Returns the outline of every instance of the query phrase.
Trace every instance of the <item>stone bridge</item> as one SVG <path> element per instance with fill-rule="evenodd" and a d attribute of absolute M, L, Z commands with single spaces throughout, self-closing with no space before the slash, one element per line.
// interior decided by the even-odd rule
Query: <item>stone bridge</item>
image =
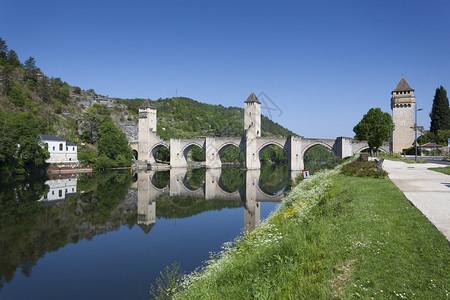
<path fill-rule="evenodd" d="M 193 139 L 177 139 L 173 138 L 168 141 L 161 139 L 156 133 L 156 109 L 149 99 L 139 108 L 139 143 L 132 143 L 131 147 L 138 153 L 138 159 L 145 162 L 151 166 L 156 164 L 156 154 L 161 147 L 167 147 L 170 152 L 170 168 L 186 168 L 190 164 L 188 154 L 192 147 L 198 146 L 206 153 L 205 167 L 213 169 L 222 167 L 221 157 L 224 149 L 232 145 L 240 149 L 245 156 L 245 165 L 247 169 L 259 169 L 261 154 L 266 147 L 273 145 L 280 147 L 287 154 L 289 170 L 297 171 L 304 169 L 304 155 L 313 146 L 320 145 L 329 149 L 338 157 L 343 158 L 351 156 L 368 148 L 367 141 L 359 141 L 346 137 L 339 137 L 334 139 L 307 138 L 300 136 L 278 137 L 261 137 L 261 104 L 253 92 L 245 102 L 244 113 L 244 124 L 245 132 L 244 137 L 201 137 Z M 385 143 L 379 151 L 389 152 L 389 143 Z"/>

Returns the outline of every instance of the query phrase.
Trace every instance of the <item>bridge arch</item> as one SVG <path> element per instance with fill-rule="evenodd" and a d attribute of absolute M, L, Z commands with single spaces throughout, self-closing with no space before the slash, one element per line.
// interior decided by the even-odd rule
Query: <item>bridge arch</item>
<path fill-rule="evenodd" d="M 185 161 L 186 161 L 186 165 L 189 161 L 189 160 L 188 156 L 190 151 L 195 147 L 199 147 L 205 154 L 206 156 L 206 152 L 204 146 L 204 145 L 194 141 L 192 141 L 183 146 L 183 147 L 180 152 L 183 156 Z"/>
<path fill-rule="evenodd" d="M 169 154 L 170 152 L 170 145 L 169 147 L 166 143 L 160 142 L 153 145 L 153 146 L 150 150 L 150 156 L 155 162 L 157 161 L 156 157 L 159 150 L 163 147 L 164 147 L 169 150 Z M 169 156 L 169 162 L 170 160 L 170 154 Z"/>
<path fill-rule="evenodd" d="M 224 151 L 232 147 L 239 149 L 239 150 L 242 155 L 243 162 L 245 162 L 245 149 L 243 149 L 241 145 L 233 141 L 229 141 L 222 144 L 217 148 L 217 153 L 218 155 L 217 160 L 218 158 L 221 165 L 223 163 L 222 159 Z"/>
<path fill-rule="evenodd" d="M 360 147 L 356 152 L 355 150 L 355 154 L 358 153 L 360 153 L 365 150 L 369 150 L 369 146 L 364 146 Z M 389 151 L 385 149 L 382 147 L 381 147 L 377 150 L 380 152 L 385 153 L 389 152 Z"/>
<path fill-rule="evenodd" d="M 235 168 L 223 168 L 217 181 L 217 184 L 221 191 L 227 194 L 232 194 L 240 191 L 245 185 L 245 171 L 241 169 Z"/>
<path fill-rule="evenodd" d="M 275 194 L 271 194 L 264 191 L 261 187 L 260 182 L 257 187 L 256 186 L 258 195 L 260 195 L 258 200 L 260 200 L 261 202 L 262 198 L 263 198 L 267 201 L 271 199 L 279 199 L 283 197 L 285 195 L 283 195 L 286 189 L 286 187 L 282 190 Z M 262 195 L 263 197 L 261 197 Z"/>
<path fill-rule="evenodd" d="M 289 153 L 284 144 L 282 144 L 277 141 L 268 141 L 264 143 L 257 149 L 257 151 L 256 152 L 259 158 L 260 159 L 261 159 L 261 155 L 264 150 L 268 147 L 272 145 L 278 146 L 279 148 L 283 149 L 283 150 L 286 155 L 288 159 L 288 161 L 290 160 L 290 156 Z"/>
<path fill-rule="evenodd" d="M 170 179 L 170 175 L 169 171 L 161 171 L 159 172 L 155 172 L 151 175 L 150 182 L 154 189 L 159 191 L 164 192 L 169 186 Z M 158 181 L 158 175 L 166 175 L 166 178 L 168 174 L 166 185 L 160 184 L 162 183 Z"/>
<path fill-rule="evenodd" d="M 312 147 L 317 146 L 322 146 L 326 148 L 332 152 L 335 156 L 339 156 L 336 152 L 333 146 L 332 146 L 328 144 L 323 142 L 318 141 L 307 145 L 302 151 L 302 157 L 304 157 L 307 151 L 311 149 Z"/>

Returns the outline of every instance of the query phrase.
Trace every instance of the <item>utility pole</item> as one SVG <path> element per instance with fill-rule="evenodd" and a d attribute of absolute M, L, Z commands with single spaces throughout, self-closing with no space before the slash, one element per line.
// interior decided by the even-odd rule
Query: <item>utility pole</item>
<path fill-rule="evenodd" d="M 415 122 L 414 126 L 415 132 L 415 161 L 417 161 L 417 113 L 418 111 L 422 111 L 424 109 L 417 109 L 417 106 L 415 106 Z"/>

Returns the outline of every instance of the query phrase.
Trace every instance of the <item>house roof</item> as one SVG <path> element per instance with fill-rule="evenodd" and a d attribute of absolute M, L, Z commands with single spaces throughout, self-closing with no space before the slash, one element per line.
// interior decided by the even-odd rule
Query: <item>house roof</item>
<path fill-rule="evenodd" d="M 67 142 L 66 145 L 69 146 L 77 146 L 77 144 L 72 142 Z"/>
<path fill-rule="evenodd" d="M 244 103 L 250 103 L 255 102 L 261 104 L 261 103 L 253 92 L 250 95 Z"/>
<path fill-rule="evenodd" d="M 406 81 L 403 75 L 399 82 L 397 86 L 393 91 L 393 92 L 406 91 L 414 91 L 414 89 L 412 89 Z"/>
<path fill-rule="evenodd" d="M 143 109 L 149 108 L 153 109 L 156 109 L 154 105 L 153 104 L 150 99 L 146 98 L 148 99 L 138 108 Z"/>
<path fill-rule="evenodd" d="M 38 138 L 42 140 L 51 141 L 66 141 L 66 140 L 56 136 L 50 135 L 38 135 L 37 139 Z"/>
<path fill-rule="evenodd" d="M 422 148 L 430 148 L 443 147 L 443 146 L 436 143 L 432 143 L 431 142 L 421 145 Z"/>

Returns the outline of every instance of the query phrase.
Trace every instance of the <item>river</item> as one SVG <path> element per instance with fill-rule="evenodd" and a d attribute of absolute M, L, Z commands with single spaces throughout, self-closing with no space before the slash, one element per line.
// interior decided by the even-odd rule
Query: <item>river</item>
<path fill-rule="evenodd" d="M 244 232 L 252 230 L 276 208 L 282 197 L 291 175 L 285 165 L 270 165 L 256 171 L 247 171 L 237 168 L 226 168 L 215 170 L 196 169 L 192 170 L 176 169 L 162 172 L 146 171 L 131 174 L 129 170 L 100 172 L 88 175 L 49 178 L 45 175 L 39 176 L 18 176 L 0 179 L 0 299 L 150 299 L 149 289 L 164 268 L 176 262 L 183 272 L 191 272 L 209 258 L 211 252 L 218 252 L 224 242 L 230 241 Z"/>

